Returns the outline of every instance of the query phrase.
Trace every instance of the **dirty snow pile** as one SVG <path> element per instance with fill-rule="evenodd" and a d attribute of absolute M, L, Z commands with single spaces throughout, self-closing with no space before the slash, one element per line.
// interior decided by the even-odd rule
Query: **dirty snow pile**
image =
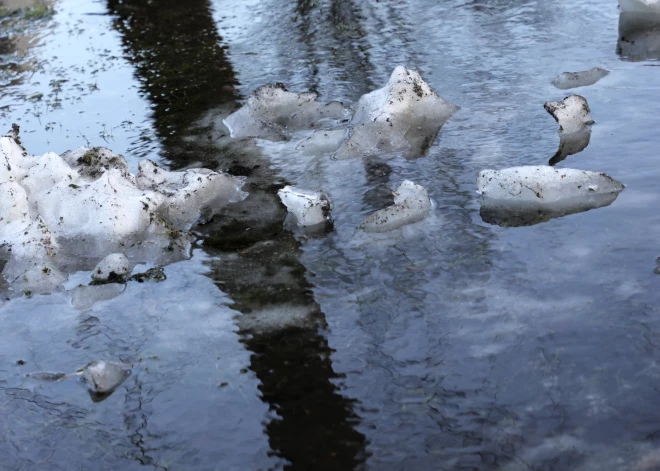
<path fill-rule="evenodd" d="M 401 152 L 408 158 L 421 157 L 433 143 L 441 127 L 460 108 L 440 97 L 421 77 L 419 72 L 397 65 L 385 87 L 362 96 L 356 105 L 354 114 L 347 124 L 349 113 L 340 102 L 322 104 L 315 101 L 317 95 L 310 93 L 295 94 L 287 91 L 282 84 L 265 85 L 257 89 L 249 98 L 246 104 L 223 121 L 233 138 L 256 137 L 272 140 L 285 140 L 291 138 L 293 132 L 305 129 L 315 131 L 299 142 L 296 147 L 310 153 L 334 153 L 339 160 L 383 152 Z"/>
<path fill-rule="evenodd" d="M 506 226 L 529 225 L 545 221 L 552 218 L 609 205 L 613 202 L 624 188 L 623 184 L 603 173 L 572 169 L 558 169 L 546 166 L 524 166 L 497 170 L 484 170 L 480 172 L 477 179 L 478 193 L 482 195 L 481 215 L 486 222 Z"/>
<path fill-rule="evenodd" d="M 242 200 L 246 195 L 241 189 L 244 180 L 203 169 L 170 172 L 149 161 L 141 161 L 137 177 L 131 173 L 124 158 L 104 148 L 82 148 L 59 155 L 53 152 L 31 157 L 19 142 L 18 127 L 0 138 L 0 243 L 2 259 L 8 260 L 1 274 L 14 293 L 34 293 L 54 291 L 67 278 L 63 271 L 90 270 L 102 258 L 110 254 L 119 254 L 106 262 L 119 266 L 122 276 L 128 273 L 127 262 L 168 263 L 188 257 L 192 237 L 187 231 L 202 216 L 206 217 L 228 203 Z"/>

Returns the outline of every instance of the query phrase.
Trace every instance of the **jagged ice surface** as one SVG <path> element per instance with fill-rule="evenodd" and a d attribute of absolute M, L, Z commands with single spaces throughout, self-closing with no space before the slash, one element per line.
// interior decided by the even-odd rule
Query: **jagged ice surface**
<path fill-rule="evenodd" d="M 240 191 L 245 179 L 203 169 L 169 172 L 148 161 L 142 161 L 137 179 L 130 171 L 125 159 L 109 150 L 101 148 L 80 148 L 60 155 L 50 152 L 40 157 L 31 157 L 18 140 L 18 130 L 15 126 L 12 131 L 0 139 L 0 245 L 2 257 L 7 260 L 2 275 L 15 293 L 40 293 L 56 290 L 67 277 L 61 270 L 88 270 L 100 259 L 110 254 L 115 254 L 97 267 L 104 273 L 112 271 L 119 275 L 128 274 L 128 261 L 162 264 L 188 258 L 192 236 L 187 232 L 201 215 L 210 216 L 226 204 L 244 199 L 248 194 Z"/>

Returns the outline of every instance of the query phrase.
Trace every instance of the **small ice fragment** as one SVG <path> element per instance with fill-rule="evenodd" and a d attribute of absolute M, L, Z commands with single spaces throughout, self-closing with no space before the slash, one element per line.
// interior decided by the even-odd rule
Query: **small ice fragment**
<path fill-rule="evenodd" d="M 572 169 L 560 169 L 544 166 L 527 166 L 509 168 L 501 170 L 484 170 L 479 173 L 477 180 L 478 191 L 482 196 L 481 215 L 485 222 L 506 226 L 532 225 L 548 219 L 604 206 L 611 204 L 623 189 L 624 185 L 603 173 Z"/>
<path fill-rule="evenodd" d="M 356 110 L 351 122 L 351 135 L 337 153 L 336 158 L 343 159 L 379 152 L 404 152 L 407 158 L 422 156 L 433 143 L 439 131 L 444 124 L 460 107 L 444 100 L 423 80 L 418 72 L 398 65 L 394 70 L 387 84 L 382 88 L 362 96 L 357 103 Z"/>
<path fill-rule="evenodd" d="M 301 141 L 296 145 L 296 149 L 300 149 L 309 154 L 318 154 L 331 153 L 337 151 L 342 144 L 346 139 L 348 135 L 347 129 L 324 130 L 318 130 L 313 132 L 311 136 Z"/>
<path fill-rule="evenodd" d="M 366 232 L 388 232 L 408 224 L 418 222 L 426 218 L 429 214 L 432 207 L 431 202 L 426 189 L 421 186 L 410 181 L 406 180 L 396 189 L 394 200 L 394 205 L 375 212 L 367 217 L 361 226 Z"/>
<path fill-rule="evenodd" d="M 102 260 L 97 265 L 93 270 L 91 275 L 93 282 L 98 283 L 108 282 L 111 283 L 124 283 L 129 272 L 129 259 L 123 254 L 119 253 L 115 253 L 107 256 Z"/>
<path fill-rule="evenodd" d="M 561 101 L 555 102 L 548 102 L 544 104 L 544 108 L 553 116 L 560 126 L 560 130 L 567 133 L 572 133 L 580 130 L 585 126 L 593 123 L 590 113 L 589 107 L 585 98 L 578 95 L 570 95 Z"/>
<path fill-rule="evenodd" d="M 106 395 L 112 393 L 118 386 L 122 384 L 131 373 L 129 365 L 122 363 L 99 361 L 91 361 L 82 371 L 82 380 L 86 382 L 91 393 Z"/>
<path fill-rule="evenodd" d="M 560 143 L 558 151 L 555 154 L 549 161 L 549 165 L 552 166 L 565 159 L 567 156 L 576 154 L 584 150 L 589 145 L 591 134 L 591 128 L 587 126 L 580 130 L 573 133 L 560 133 Z"/>
<path fill-rule="evenodd" d="M 108 283 L 110 284 L 95 285 L 91 286 L 87 285 L 81 285 L 69 291 L 71 298 L 71 305 L 76 309 L 84 310 L 92 307 L 95 303 L 115 298 L 125 291 L 125 285 L 114 283 Z"/>
<path fill-rule="evenodd" d="M 595 67 L 586 71 L 576 72 L 564 72 L 552 81 L 552 84 L 556 87 L 563 90 L 568 89 L 587 86 L 594 84 L 602 78 L 609 74 L 608 70 L 599 67 Z"/>
<path fill-rule="evenodd" d="M 309 129 L 321 120 L 341 120 L 347 118 L 347 111 L 341 102 L 332 102 L 325 104 L 315 101 L 318 96 L 314 93 L 297 93 L 289 92 L 283 84 L 278 83 L 264 85 L 256 89 L 248 99 L 244 106 L 222 121 L 229 130 L 232 138 L 258 137 L 275 141 L 288 139 L 288 131 L 298 129 Z"/>
<path fill-rule="evenodd" d="M 289 212 L 294 214 L 297 219 L 297 224 L 301 226 L 310 226 L 328 222 L 331 218 L 330 214 L 331 206 L 330 201 L 326 195 L 320 192 L 312 192 L 300 189 L 290 186 L 286 186 L 278 191 L 278 195 Z"/>
<path fill-rule="evenodd" d="M 622 13 L 643 13 L 660 14 L 660 0 L 619 0 L 619 5 Z"/>

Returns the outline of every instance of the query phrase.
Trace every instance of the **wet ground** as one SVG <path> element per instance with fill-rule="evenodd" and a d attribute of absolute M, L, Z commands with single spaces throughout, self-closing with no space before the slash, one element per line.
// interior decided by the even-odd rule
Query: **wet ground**
<path fill-rule="evenodd" d="M 23 142 L 32 153 L 59 152 L 85 144 L 106 146 L 126 156 L 134 171 L 140 158 L 150 158 L 175 169 L 202 166 L 247 176 L 248 198 L 196 230 L 200 240 L 190 260 L 165 267 L 166 282 L 129 284 L 121 295 L 83 310 L 74 309 L 65 294 L 12 299 L 0 308 L 0 470 L 176 469 L 579 470 L 660 470 L 660 275 L 656 274 L 660 220 L 658 210 L 660 89 L 657 32 L 623 22 L 615 1 L 333 1 L 61 0 L 54 4 L 8 1 L 0 11 L 0 124 L 19 123 Z M 221 122 L 255 87 L 271 81 L 353 105 L 362 94 L 381 86 L 397 63 L 416 68 L 443 97 L 463 107 L 446 125 L 426 156 L 413 161 L 394 154 L 337 162 L 326 156 L 303 156 L 285 144 L 230 140 Z M 525 227 L 498 227 L 482 221 L 475 181 L 479 169 L 545 164 L 558 152 L 558 126 L 541 105 L 567 95 L 549 84 L 560 72 L 584 70 L 598 65 L 612 72 L 595 85 L 574 90 L 588 99 L 595 122 L 587 148 L 556 165 L 605 172 L 627 185 L 613 205 Z M 427 220 L 387 234 L 366 234 L 356 228 L 366 215 L 391 203 L 391 190 L 406 178 L 425 186 L 438 206 Z M 334 199 L 334 231 L 308 238 L 283 229 L 286 212 L 274 194 L 285 184 L 326 191 Z M 95 358 L 135 363 L 131 377 L 106 400 L 94 403 L 76 378 L 54 383 L 25 377 L 32 372 L 72 372 Z M 90 275 L 82 272 L 69 283 L 73 286 Z"/>

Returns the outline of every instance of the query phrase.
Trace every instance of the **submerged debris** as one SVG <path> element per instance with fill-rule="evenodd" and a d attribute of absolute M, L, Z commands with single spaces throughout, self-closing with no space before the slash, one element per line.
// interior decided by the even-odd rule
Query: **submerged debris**
<path fill-rule="evenodd" d="M 244 106 L 222 121 L 229 130 L 232 138 L 256 137 L 278 141 L 288 139 L 290 131 L 300 129 L 307 129 L 317 126 L 320 121 L 327 120 L 342 120 L 347 118 L 348 113 L 341 102 L 332 102 L 325 104 L 315 101 L 318 96 L 314 93 L 297 93 L 289 92 L 283 84 L 279 83 L 262 85 L 252 93 Z"/>
<path fill-rule="evenodd" d="M 312 192 L 300 189 L 290 186 L 286 186 L 278 191 L 278 195 L 289 212 L 295 215 L 298 225 L 303 226 L 312 226 L 325 223 L 331 220 L 330 209 L 331 211 L 331 203 L 326 194 L 319 192 Z"/>
<path fill-rule="evenodd" d="M 579 95 L 570 95 L 561 101 L 555 102 L 548 102 L 544 104 L 544 108 L 553 116 L 560 126 L 560 130 L 566 133 L 572 133 L 580 130 L 586 126 L 594 123 L 590 113 L 590 109 L 585 98 Z"/>
<path fill-rule="evenodd" d="M 558 169 L 542 166 L 529 166 L 527 167 L 516 167 L 500 170 L 484 170 L 479 173 L 477 180 L 478 192 L 482 195 L 481 210 L 482 219 L 486 222 L 503 226 L 518 226 L 535 224 L 549 219 L 604 206 L 610 205 L 624 188 L 623 184 L 603 173 L 572 169 Z"/>
<path fill-rule="evenodd" d="M 338 158 L 343 159 L 378 152 L 404 152 L 406 157 L 411 158 L 422 156 L 433 143 L 441 127 L 460 107 L 444 100 L 423 80 L 418 72 L 398 65 L 393 72 L 386 86 L 361 97 L 357 104 L 355 113 L 351 121 L 350 136 L 336 154 Z"/>
<path fill-rule="evenodd" d="M 132 275 L 130 278 L 131 281 L 136 281 L 140 283 L 147 282 L 161 282 L 167 280 L 163 267 L 156 267 L 149 269 L 145 272 Z"/>
<path fill-rule="evenodd" d="M 564 72 L 552 81 L 552 84 L 556 87 L 563 90 L 568 89 L 587 86 L 594 84 L 609 74 L 608 70 L 599 67 L 595 67 L 586 71 L 576 72 Z"/>
<path fill-rule="evenodd" d="M 367 232 L 388 232 L 406 225 L 420 221 L 426 218 L 430 213 L 432 206 L 431 201 L 425 188 L 410 181 L 406 180 L 399 186 L 394 194 L 394 205 L 378 211 L 368 216 L 361 226 Z"/>

